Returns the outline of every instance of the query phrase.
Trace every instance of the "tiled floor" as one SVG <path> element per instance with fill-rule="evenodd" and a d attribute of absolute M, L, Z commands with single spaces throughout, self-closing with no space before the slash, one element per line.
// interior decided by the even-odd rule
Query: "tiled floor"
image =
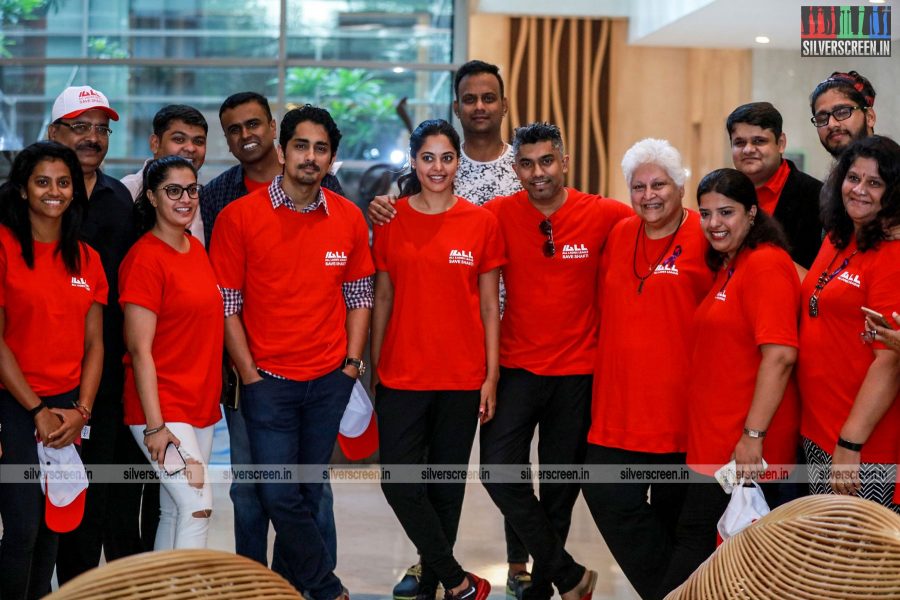
<path fill-rule="evenodd" d="M 377 483 L 337 483 L 333 484 L 335 500 L 335 513 L 338 532 L 338 564 L 337 573 L 351 593 L 354 600 L 378 600 L 390 598 L 393 586 L 409 566 L 417 561 L 417 555 L 387 503 Z M 504 598 L 506 577 L 505 546 L 501 515 L 479 482 L 467 486 L 455 556 L 465 568 L 488 579 L 493 587 L 491 597 L 497 600 Z M 637 600 L 638 597 L 615 563 L 596 528 L 583 499 L 579 497 L 574 511 L 567 549 L 577 561 L 599 572 L 600 576 L 594 596 L 594 600 Z M 209 548 L 234 552 L 233 509 L 226 484 L 216 484 L 214 488 L 214 506 L 208 543 Z M 216 429 L 212 464 L 229 464 L 227 432 L 222 420 Z M 269 557 L 271 558 L 274 530 L 269 534 Z M 477 455 L 477 437 L 473 457 Z"/>
<path fill-rule="evenodd" d="M 408 566 L 416 562 L 417 555 L 385 499 L 377 483 L 333 483 L 336 521 L 338 532 L 338 564 L 337 573 L 355 600 L 372 600 L 390 597 L 392 588 Z M 479 483 L 468 484 L 455 555 L 464 568 L 487 578 L 493 585 L 492 597 L 498 599 L 504 596 L 506 576 L 505 547 L 501 515 Z M 596 527 L 583 500 L 579 498 L 575 507 L 567 549 L 578 562 L 598 571 L 600 576 L 594 598 L 598 600 L 634 600 L 638 597 L 613 560 Z M 214 487 L 215 508 L 208 543 L 210 548 L 234 551 L 232 527 L 233 509 L 224 484 Z M 217 432 L 213 462 L 228 462 L 226 433 L 223 428 Z M 269 537 L 270 557 L 274 534 L 272 530 Z"/>

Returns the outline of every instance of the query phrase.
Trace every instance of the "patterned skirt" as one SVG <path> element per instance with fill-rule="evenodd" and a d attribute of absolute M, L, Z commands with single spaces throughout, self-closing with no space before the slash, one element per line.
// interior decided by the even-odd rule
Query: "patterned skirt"
<path fill-rule="evenodd" d="M 876 502 L 900 514 L 900 505 L 892 503 L 897 475 L 897 465 L 877 463 L 861 463 L 859 475 L 861 486 L 858 496 L 862 498 Z M 810 494 L 833 494 L 830 483 L 830 478 L 832 463 L 832 456 L 808 438 L 802 437 L 802 444 L 806 459 L 809 475 Z"/>

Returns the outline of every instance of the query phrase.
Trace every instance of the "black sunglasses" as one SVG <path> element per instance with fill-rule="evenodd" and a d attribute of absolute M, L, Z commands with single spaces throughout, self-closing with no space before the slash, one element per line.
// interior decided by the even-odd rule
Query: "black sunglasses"
<path fill-rule="evenodd" d="M 552 224 L 549 218 L 547 218 L 539 223 L 539 229 L 542 234 L 548 236 L 543 246 L 543 252 L 544 256 L 549 258 L 555 256 L 555 246 L 553 238 Z"/>

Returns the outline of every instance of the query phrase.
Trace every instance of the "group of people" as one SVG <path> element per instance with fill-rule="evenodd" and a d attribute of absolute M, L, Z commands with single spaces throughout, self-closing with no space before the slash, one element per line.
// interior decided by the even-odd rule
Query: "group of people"
<path fill-rule="evenodd" d="M 409 171 L 399 180 L 399 197 L 378 197 L 369 205 L 374 241 L 360 209 L 344 197 L 332 170 L 342 134 L 327 110 L 309 105 L 287 111 L 278 128 L 265 97 L 249 91 L 227 97 L 218 114 L 229 149 L 240 163 L 201 187 L 196 176 L 204 161 L 208 124 L 196 108 L 175 104 L 158 111 L 149 143 L 153 158 L 121 184 L 99 171 L 117 115 L 103 94 L 89 86 L 66 88 L 54 104 L 48 138 L 21 151 L 0 194 L 0 465 L 37 465 L 35 437 L 52 449 L 78 444 L 86 465 L 150 461 L 162 484 L 90 484 L 82 524 L 61 535 L 47 528 L 40 484 L 0 482 L 0 598 L 36 598 L 48 593 L 54 567 L 61 584 L 99 563 L 142 550 L 204 547 L 213 505 L 207 468 L 223 390 L 223 359 L 239 376 L 240 402 L 225 408 L 234 466 L 328 464 L 345 408 L 369 350 L 382 464 L 466 465 L 480 423 L 481 463 L 496 466 L 528 465 L 534 433 L 539 431 L 538 460 L 545 465 L 687 466 L 695 473 L 691 483 L 539 481 L 484 480 L 484 485 L 505 518 L 509 594 L 520 600 L 589 600 L 598 577 L 564 549 L 579 490 L 615 559 L 642 598 L 664 598 L 716 548 L 716 523 L 730 500 L 712 474 L 733 459 L 738 476 L 759 481 L 771 508 L 805 492 L 779 479 L 800 461 L 808 463 L 810 492 L 859 494 L 900 512 L 894 497 L 900 421 L 900 334 L 859 310 L 862 305 L 895 321 L 900 278 L 900 145 L 875 133 L 874 88 L 858 72 L 834 73 L 811 93 L 812 122 L 835 163 L 824 185 L 786 160 L 782 117 L 770 102 L 737 107 L 726 122 L 734 166 L 705 174 L 696 191 L 698 212 L 683 207 L 687 175 L 678 150 L 665 140 L 641 139 L 621 159 L 631 205 L 565 186 L 569 163 L 559 128 L 546 122 L 519 126 L 510 145 L 500 135 L 508 105 L 498 67 L 476 59 L 455 74 L 453 107 L 464 136 L 442 119 L 425 120 L 410 134 Z M 336 575 L 337 543 L 329 484 L 306 479 L 232 483 L 236 552 L 267 565 L 269 522 L 276 532 L 271 567 L 314 600 L 342 600 L 350 595 Z M 421 557 L 394 589 L 395 600 L 430 600 L 442 586 L 447 599 L 485 600 L 491 584 L 462 566 L 453 553 L 466 483 L 382 481 L 383 494 Z"/>

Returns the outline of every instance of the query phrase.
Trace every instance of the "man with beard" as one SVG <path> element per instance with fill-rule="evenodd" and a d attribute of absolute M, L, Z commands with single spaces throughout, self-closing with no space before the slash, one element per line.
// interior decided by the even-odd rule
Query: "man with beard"
<path fill-rule="evenodd" d="M 357 377 L 366 369 L 361 357 L 366 342 L 374 296 L 372 277 L 374 269 L 368 246 L 368 228 L 358 208 L 347 199 L 320 186 L 333 163 L 342 135 L 327 111 L 309 105 L 289 111 L 282 120 L 278 156 L 284 171 L 269 184 L 228 205 L 220 215 L 210 243 L 210 256 L 225 302 L 225 346 L 242 380 L 240 409 L 245 425 L 251 465 L 321 465 L 329 463 L 341 419 Z M 335 561 L 317 524 L 323 483 L 305 478 L 293 483 L 260 481 L 254 490 L 276 532 L 273 568 L 307 596 L 323 600 L 344 599 L 349 596 L 334 573 Z"/>
<path fill-rule="evenodd" d="M 876 118 L 874 103 L 876 93 L 871 83 L 856 71 L 835 72 L 816 86 L 810 97 L 810 103 L 812 114 L 811 122 L 816 126 L 820 141 L 825 149 L 836 159 L 851 142 L 873 134 Z"/>
<path fill-rule="evenodd" d="M 118 114 L 112 109 L 105 95 L 89 86 L 67 87 L 54 101 L 47 137 L 75 150 L 84 173 L 84 182 L 89 198 L 89 207 L 81 229 L 85 241 L 98 252 L 109 286 L 109 299 L 103 310 L 104 363 L 100 386 L 89 418 L 90 434 L 82 443 L 82 459 L 86 466 L 128 462 L 138 449 L 123 420 L 122 396 L 124 377 L 122 359 L 124 354 L 123 315 L 118 302 L 118 267 L 135 238 L 131 194 L 119 181 L 103 173 L 100 166 L 108 151 L 110 119 L 118 121 Z M 95 482 L 88 487 L 83 522 L 75 531 L 60 536 L 57 564 L 57 576 L 60 584 L 98 565 L 102 547 L 107 561 L 141 552 L 136 520 L 132 531 L 122 531 L 111 525 L 108 516 L 116 507 L 108 498 L 114 484 Z"/>
<path fill-rule="evenodd" d="M 233 94 L 224 101 L 219 110 L 220 121 L 229 150 L 239 163 L 213 179 L 201 190 L 200 207 L 206 245 L 210 246 L 213 227 L 220 212 L 232 202 L 254 191 L 267 188 L 272 180 L 283 172 L 275 143 L 276 125 L 267 98 L 257 93 L 248 91 Z M 230 496 L 234 505 L 235 549 L 237 553 L 268 566 L 267 541 L 269 521 L 257 495 L 255 484 L 233 481 L 230 488 Z M 224 412 L 230 436 L 230 457 L 232 465 L 247 465 L 252 462 L 244 417 L 240 407 L 236 410 L 227 407 Z M 336 533 L 332 510 L 333 496 L 330 484 L 326 482 L 322 492 L 322 506 L 316 520 L 328 549 L 336 561 Z M 343 191 L 336 177 L 326 171 L 320 186 L 342 195 Z"/>

